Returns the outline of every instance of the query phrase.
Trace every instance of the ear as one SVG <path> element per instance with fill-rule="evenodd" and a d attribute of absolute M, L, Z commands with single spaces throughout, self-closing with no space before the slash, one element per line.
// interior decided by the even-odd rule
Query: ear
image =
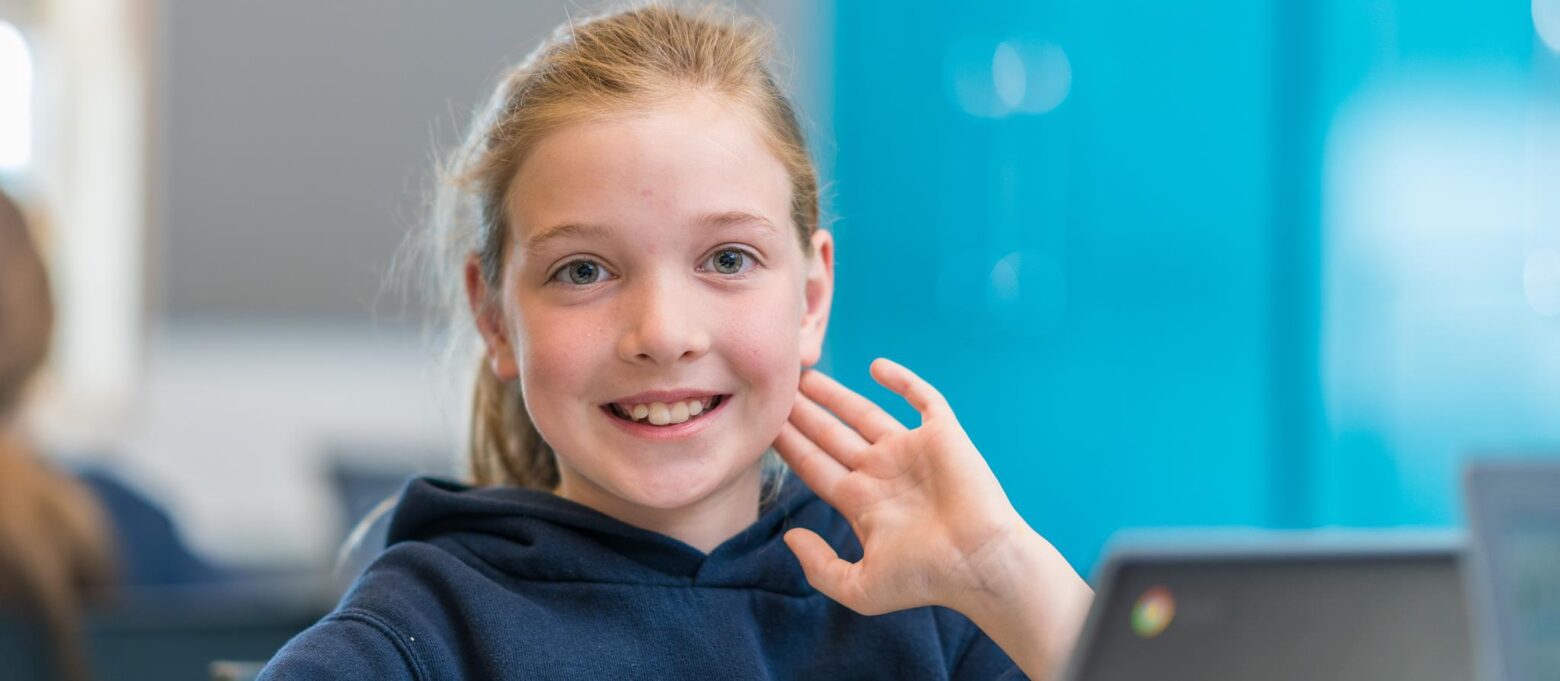
<path fill-rule="evenodd" d="M 815 366 L 820 360 L 831 306 L 834 280 L 833 261 L 833 243 L 831 233 L 820 228 L 811 237 L 812 251 L 808 261 L 804 295 L 804 306 L 799 337 L 801 363 L 805 367 Z"/>
<path fill-rule="evenodd" d="M 518 369 L 513 347 L 504 324 L 501 306 L 492 303 L 493 297 L 486 284 L 478 256 L 474 253 L 468 256 L 464 270 L 466 291 L 470 310 L 486 347 L 485 355 L 491 370 L 500 381 L 511 381 L 518 377 Z"/>

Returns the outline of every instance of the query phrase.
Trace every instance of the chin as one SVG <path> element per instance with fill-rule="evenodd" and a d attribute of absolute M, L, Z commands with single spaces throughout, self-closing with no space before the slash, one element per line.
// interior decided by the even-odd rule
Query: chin
<path fill-rule="evenodd" d="M 675 471 L 670 470 L 638 471 L 620 480 L 620 497 L 639 506 L 663 510 L 673 510 L 694 505 L 716 492 L 726 481 L 725 476 L 707 469 L 701 470 Z"/>
<path fill-rule="evenodd" d="M 614 477 L 614 491 L 621 499 L 642 507 L 669 511 L 696 505 L 713 495 L 720 494 L 728 486 L 741 483 L 750 469 L 756 478 L 758 462 L 755 458 L 750 466 L 716 465 L 706 461 L 690 461 L 620 470 Z"/>

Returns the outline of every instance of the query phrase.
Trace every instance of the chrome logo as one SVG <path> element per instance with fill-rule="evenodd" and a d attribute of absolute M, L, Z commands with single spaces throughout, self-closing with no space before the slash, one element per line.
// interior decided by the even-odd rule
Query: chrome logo
<path fill-rule="evenodd" d="M 1146 590 L 1135 603 L 1131 616 L 1131 627 L 1135 634 L 1144 639 L 1152 639 L 1161 634 L 1171 623 L 1175 614 L 1175 601 L 1168 588 L 1161 586 L 1155 586 Z"/>

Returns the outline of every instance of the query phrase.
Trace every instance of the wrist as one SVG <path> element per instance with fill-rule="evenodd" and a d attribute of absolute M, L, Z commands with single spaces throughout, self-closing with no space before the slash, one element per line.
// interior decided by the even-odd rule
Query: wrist
<path fill-rule="evenodd" d="M 1018 528 L 1000 543 L 992 547 L 990 554 L 976 567 L 975 586 L 966 591 L 951 607 L 968 617 L 1029 673 L 1054 666 L 1069 654 L 1093 597 L 1093 591 L 1051 544 L 1021 521 Z"/>
<path fill-rule="evenodd" d="M 1026 594 L 1038 589 L 1044 591 L 1056 578 L 1058 554 L 1053 560 L 1054 548 L 1017 516 L 1009 527 L 966 564 L 967 584 L 950 606 L 969 615 L 977 614 L 988 617 L 1013 608 Z"/>

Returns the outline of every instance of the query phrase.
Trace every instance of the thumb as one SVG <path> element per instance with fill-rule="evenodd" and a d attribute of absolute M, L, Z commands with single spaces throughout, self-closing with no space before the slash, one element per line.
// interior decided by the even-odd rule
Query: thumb
<path fill-rule="evenodd" d="M 809 583 L 821 593 L 855 611 L 868 614 L 862 610 L 863 602 L 858 598 L 854 580 L 856 565 L 840 558 L 832 547 L 812 530 L 797 528 L 786 533 L 783 537 L 787 545 L 797 557 Z"/>

